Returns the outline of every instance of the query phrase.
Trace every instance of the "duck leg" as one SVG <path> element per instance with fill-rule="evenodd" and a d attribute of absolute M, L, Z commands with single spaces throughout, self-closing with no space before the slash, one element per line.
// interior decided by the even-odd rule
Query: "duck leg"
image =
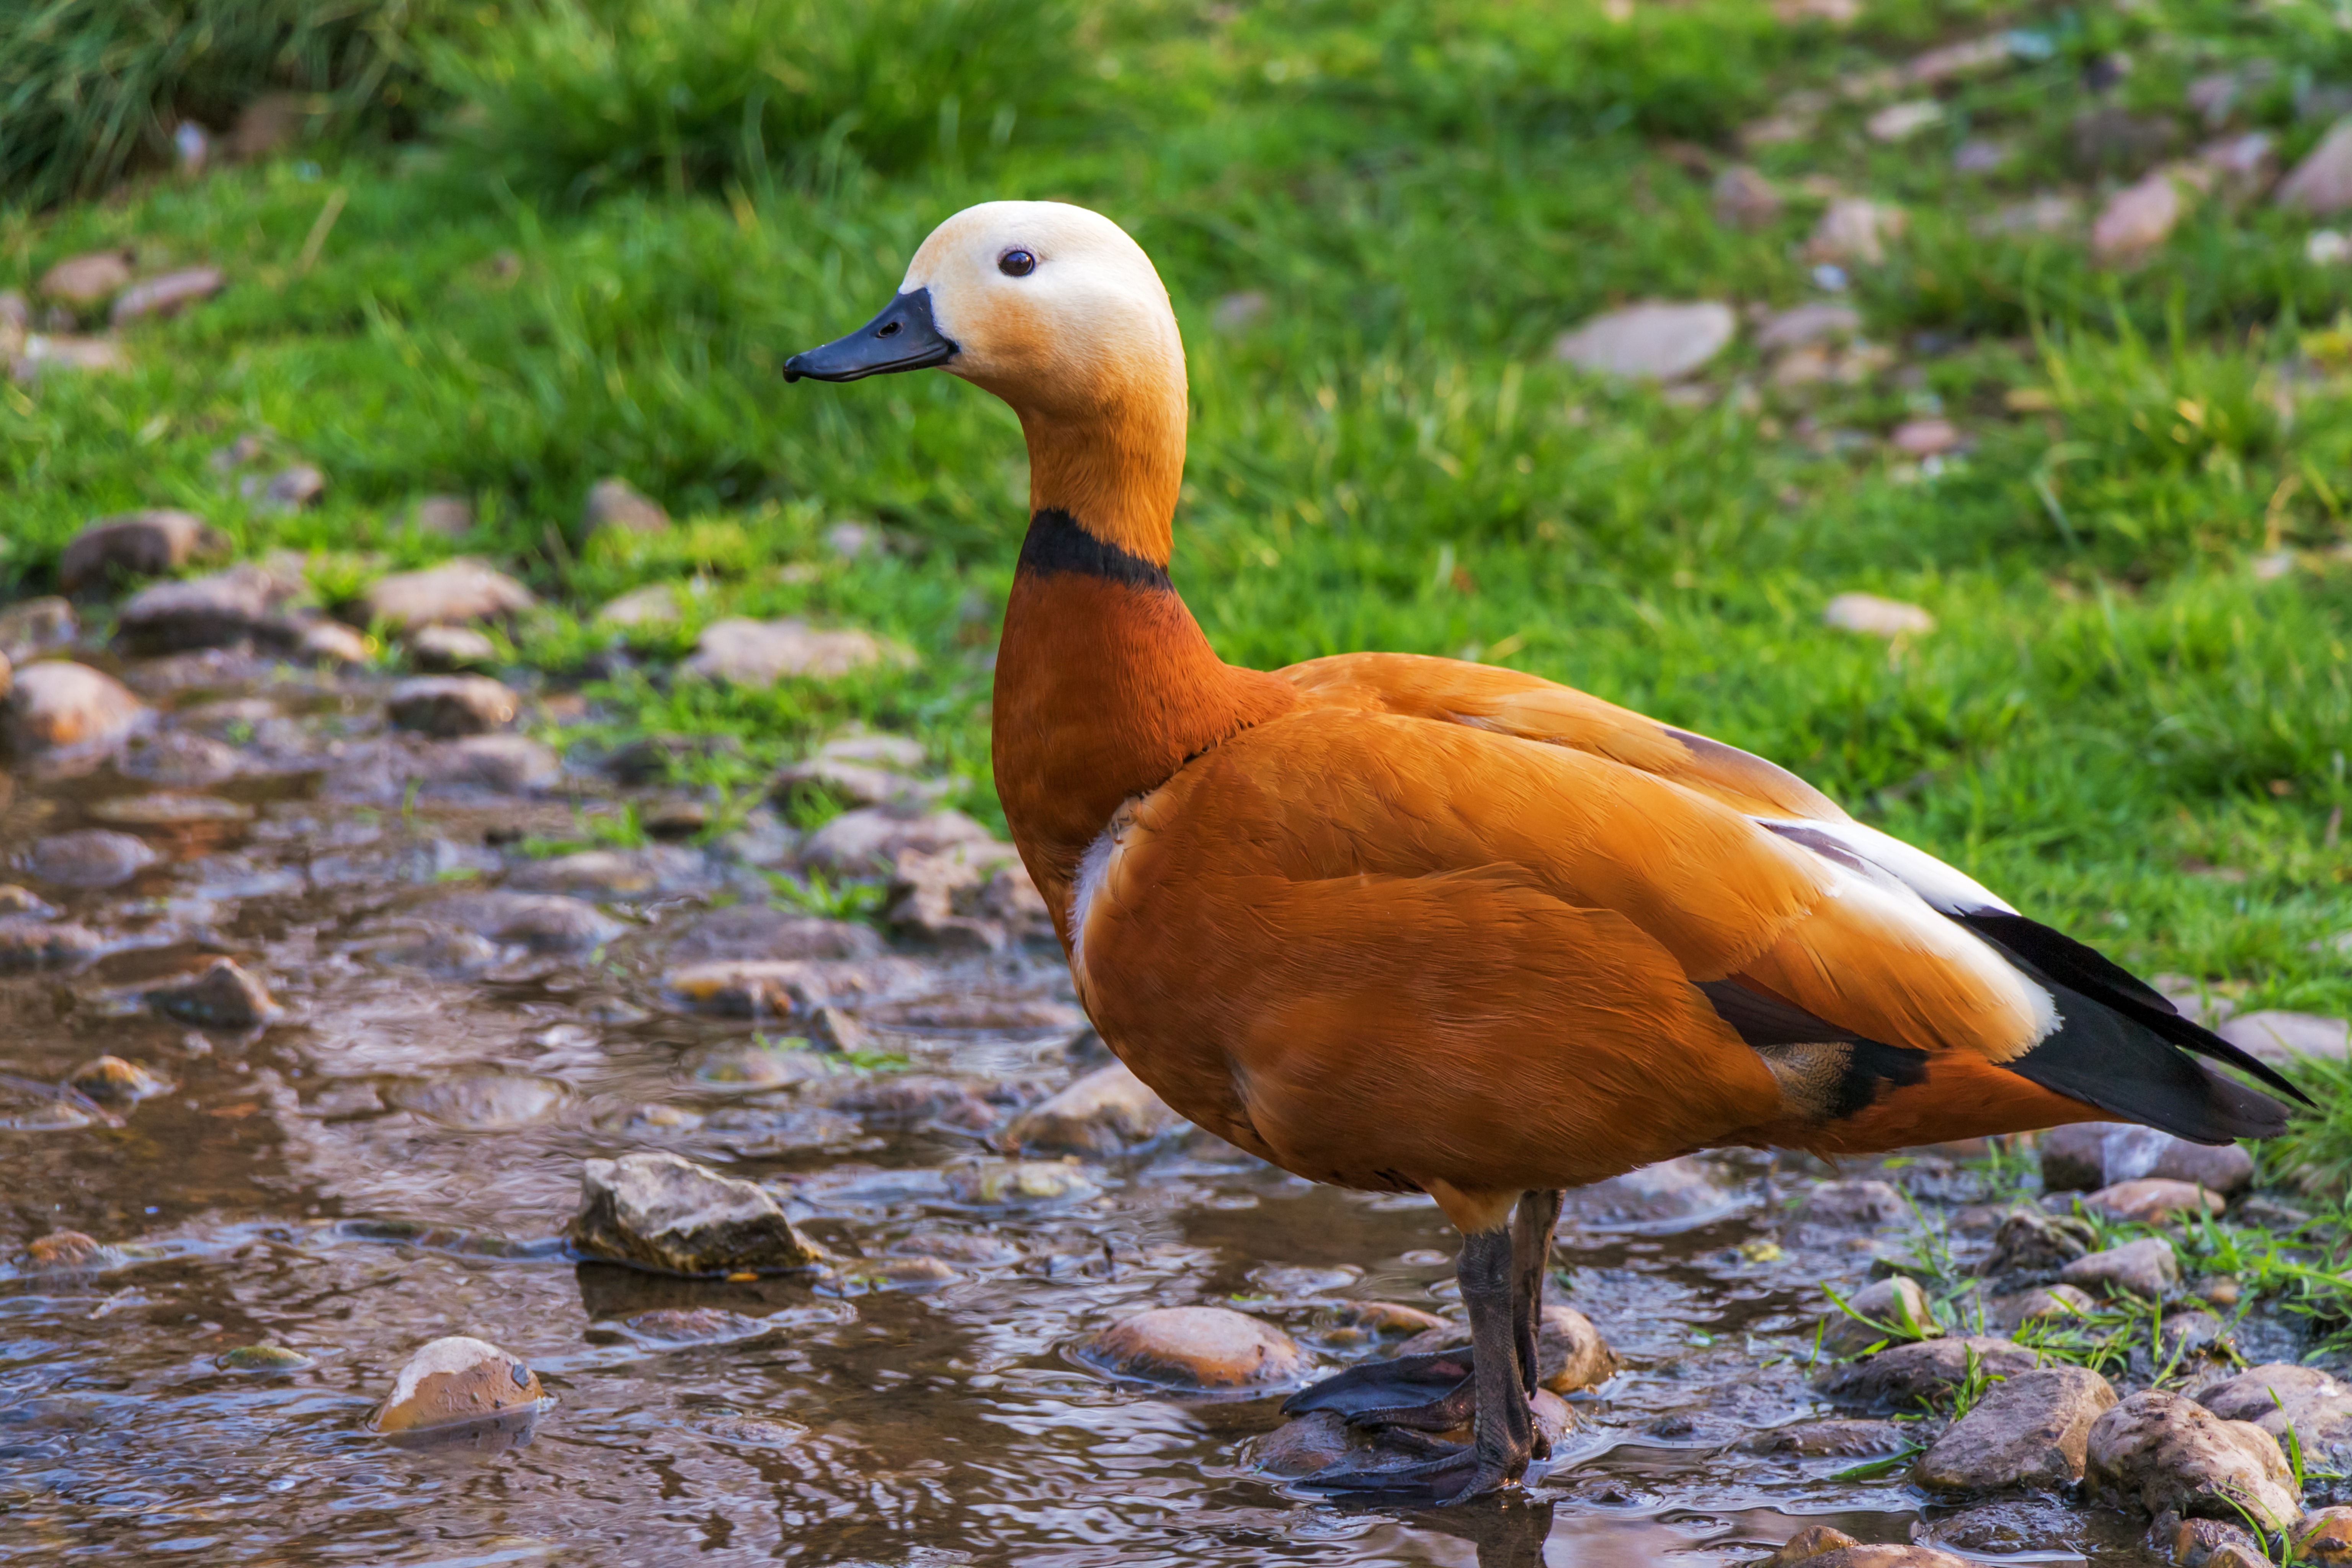
<path fill-rule="evenodd" d="M 1507 1225 L 1465 1236 L 1456 1268 L 1474 1340 L 1468 1358 L 1467 1378 L 1431 1405 L 1391 1412 L 1368 1411 L 1350 1416 L 1351 1424 L 1407 1427 L 1408 1447 L 1424 1450 L 1434 1444 L 1418 1436 L 1424 1420 L 1434 1421 L 1455 1407 L 1466 1388 L 1474 1436 L 1471 1444 L 1450 1447 L 1433 1459 L 1400 1467 L 1337 1467 L 1308 1477 L 1307 1483 L 1320 1489 L 1457 1501 L 1517 1483 L 1533 1455 L 1535 1433 L 1519 1363 L 1517 1315 L 1514 1303 L 1524 1272 L 1514 1261 L 1515 1227 Z M 1306 1408 L 1339 1408 L 1337 1404 L 1314 1403 Z M 1294 1397 L 1293 1405 L 1317 1390 Z"/>

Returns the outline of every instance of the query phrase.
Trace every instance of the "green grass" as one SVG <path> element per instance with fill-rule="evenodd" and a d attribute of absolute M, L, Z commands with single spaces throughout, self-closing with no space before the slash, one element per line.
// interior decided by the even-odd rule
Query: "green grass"
<path fill-rule="evenodd" d="M 252 550 L 297 548 L 330 589 L 457 549 L 405 527 L 406 503 L 434 489 L 472 494 L 482 521 L 465 547 L 525 574 L 553 605 L 516 629 L 515 656 L 587 684 L 605 739 L 654 729 L 729 732 L 746 745 L 701 781 L 740 787 L 849 719 L 913 730 L 976 789 L 965 805 L 989 817 L 984 666 L 1023 524 L 1024 455 L 1009 412 L 945 375 L 786 389 L 781 362 L 871 314 L 930 225 L 968 202 L 1005 195 L 1083 200 L 1132 228 L 1168 279 L 1190 350 L 1196 414 L 1174 570 L 1220 650 L 1255 664 L 1368 647 L 1481 656 L 1563 679 L 1767 754 L 2127 963 L 2229 982 L 2242 1005 L 2352 1012 L 2352 979 L 2326 940 L 2350 927 L 2351 568 L 2352 270 L 2306 261 L 2301 216 L 2205 203 L 2147 266 L 2104 271 L 2071 238 L 1980 237 L 1975 218 L 2053 184 L 2096 204 L 2106 186 L 2065 166 L 2074 118 L 2105 104 L 2177 115 L 2183 149 L 2207 134 L 2179 105 L 2191 77 L 2262 58 L 2280 67 L 2239 111 L 2294 158 L 2324 132 L 2296 96 L 2352 79 L 2352 37 L 2303 0 L 2252 10 L 2200 0 L 2062 12 L 1881 0 L 1850 30 L 1779 24 L 1762 0 L 1540 7 L 1494 0 L 1349 0 L 1256 10 L 1168 1 L 1018 15 L 947 0 L 892 0 L 801 45 L 847 65 L 828 82 L 752 106 L 749 77 L 782 81 L 738 24 L 792 6 L 740 0 L 667 56 L 625 39 L 682 37 L 669 0 L 549 6 L 479 56 L 442 58 L 437 79 L 470 99 L 433 136 L 142 189 L 123 202 L 0 216 L 0 287 L 101 242 L 226 266 L 233 286 L 200 311 L 135 331 L 133 374 L 0 392 L 0 462 L 11 500 L 0 581 L 35 592 L 88 518 L 138 504 L 193 505 Z M 1593 310 L 1652 294 L 1779 307 L 1820 296 L 1800 251 L 1827 183 L 1908 205 L 1912 229 L 1848 294 L 1897 364 L 1862 385 L 1778 389 L 1747 338 L 1706 371 L 1701 400 L 1591 381 L 1549 357 L 1552 338 Z M 923 651 L 919 670 L 753 692 L 667 681 L 665 663 L 724 613 L 868 624 Z M 2009 26 L 2032 35 L 2011 64 L 1944 89 L 1946 121 L 1897 148 L 1862 132 L 1869 110 L 1920 89 L 1836 90 L 1921 48 Z M 1752 234 L 1716 224 L 1708 192 L 1747 120 L 1821 94 L 1814 134 L 1751 155 L 1790 195 L 1786 215 Z M 294 519 L 252 512 L 207 463 L 237 433 L 265 426 L 333 477 L 325 504 Z M 576 521 L 590 482 L 625 475 L 681 519 L 663 539 L 581 545 Z M 617 674 L 593 605 L 643 582 L 698 581 L 685 624 L 628 637 Z M 1822 626 L 1826 598 L 1853 588 L 1918 601 L 1939 628 L 1896 648 Z M 1976 441 L 1966 458 L 1925 476 L 1879 440 L 1899 421 L 1940 409 Z M 904 546 L 879 559 L 834 560 L 821 536 L 845 518 L 883 524 Z M 2001 172 L 1958 175 L 1948 155 L 1969 135 L 2019 150 Z M 2120 49 L 2135 68 L 2108 99 L 2083 85 L 2085 65 Z M 1255 323 L 1218 328 L 1215 303 L 1238 289 L 1267 296 Z M 966 63 L 934 46 L 966 25 L 1005 48 Z M 311 268 L 299 261 L 335 193 L 345 199 Z M 2254 561 L 2280 551 L 2295 569 L 2258 581 Z"/>

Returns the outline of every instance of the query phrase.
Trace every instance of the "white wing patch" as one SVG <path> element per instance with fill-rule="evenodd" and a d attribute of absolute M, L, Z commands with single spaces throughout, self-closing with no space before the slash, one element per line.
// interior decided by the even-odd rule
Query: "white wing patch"
<path fill-rule="evenodd" d="M 1843 861 L 1837 850 L 1900 883 L 1944 915 L 1957 915 L 1986 911 L 2012 914 L 2019 911 L 1970 878 L 1929 855 L 1879 830 L 1856 822 L 1832 823 L 1819 819 L 1751 818 L 1766 828 L 1834 861 Z"/>
<path fill-rule="evenodd" d="M 1087 847 L 1081 858 L 1075 885 L 1070 918 L 1070 962 L 1073 973 L 1082 991 L 1086 984 L 1085 947 L 1090 916 L 1097 897 L 1108 880 L 1119 843 L 1120 832 L 1129 819 L 1131 802 L 1122 805 Z"/>

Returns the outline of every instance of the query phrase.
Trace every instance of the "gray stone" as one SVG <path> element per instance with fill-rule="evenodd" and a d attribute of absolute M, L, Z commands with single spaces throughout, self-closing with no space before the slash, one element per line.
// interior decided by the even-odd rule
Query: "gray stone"
<path fill-rule="evenodd" d="M 313 465 L 295 464 L 278 472 L 266 479 L 247 479 L 241 488 L 247 499 L 255 500 L 259 510 L 265 513 L 289 514 L 314 505 L 328 486 L 324 473 Z"/>
<path fill-rule="evenodd" d="M 905 773 L 924 767 L 928 754 L 922 743 L 908 736 L 882 732 L 852 732 L 833 737 L 817 747 L 814 756 Z"/>
<path fill-rule="evenodd" d="M 45 659 L 16 669 L 0 714 L 0 742 L 20 759 L 48 752 L 94 753 L 109 750 L 128 737 L 148 717 L 146 708 L 114 678 L 77 663 Z"/>
<path fill-rule="evenodd" d="M 1860 334 L 1863 325 L 1859 312 L 1848 305 L 1814 301 L 1776 312 L 1766 320 L 1757 336 L 1758 348 L 1769 354 L 1837 339 L 1851 339 Z"/>
<path fill-rule="evenodd" d="M 539 741 L 515 734 L 488 734 L 464 737 L 425 747 L 416 757 L 422 778 L 431 786 L 446 789 L 476 789 L 511 795 L 552 788 L 562 778 L 562 763 L 552 748 Z"/>
<path fill-rule="evenodd" d="M 430 919 L 456 926 L 501 943 L 520 944 L 541 952 L 577 952 L 601 946 L 626 929 L 583 900 L 563 896 L 493 890 L 448 894 L 418 908 L 417 912 Z"/>
<path fill-rule="evenodd" d="M 82 889 L 105 889 L 126 883 L 159 858 L 157 853 L 138 837 L 106 830 L 86 829 L 40 838 L 20 856 L 17 863 L 37 879 L 58 886 Z"/>
<path fill-rule="evenodd" d="M 1307 1359 L 1294 1341 L 1278 1328 L 1227 1308 L 1197 1306 L 1157 1309 L 1137 1314 L 1087 1338 L 1077 1350 L 1078 1357 L 1117 1377 L 1181 1389 L 1220 1390 L 1279 1384 L 1295 1381 L 1306 1368 Z"/>
<path fill-rule="evenodd" d="M 767 686 L 787 678 L 833 679 L 879 664 L 913 665 L 915 657 L 902 647 L 858 628 L 819 630 L 796 618 L 765 622 L 730 616 L 705 627 L 691 656 L 678 668 L 681 675 L 753 686 Z"/>
<path fill-rule="evenodd" d="M 227 538 L 191 512 L 168 509 L 153 509 L 102 518 L 84 527 L 62 552 L 58 565 L 59 584 L 70 595 L 104 585 L 114 575 L 160 576 L 184 567 L 200 556 L 227 548 Z"/>
<path fill-rule="evenodd" d="M 2005 1216 L 1996 1233 L 1992 1251 L 1982 1270 L 1990 1279 L 2015 1273 L 2047 1275 L 2084 1257 L 2095 1245 L 2096 1234 L 2089 1223 L 2069 1215 L 2053 1215 L 2031 1209 L 2019 1209 Z"/>
<path fill-rule="evenodd" d="M 0 658 L 19 665 L 71 645 L 79 634 L 79 621 L 71 604 L 64 598 L 51 595 L 25 600 L 0 609 Z"/>
<path fill-rule="evenodd" d="M 11 379 L 22 385 L 34 385 L 50 373 L 108 374 L 128 370 L 131 361 L 120 344 L 110 339 L 64 334 L 36 334 L 26 338 L 10 366 Z"/>
<path fill-rule="evenodd" d="M 1004 845 L 958 845 L 933 855 L 908 848 L 898 853 L 891 879 L 886 918 L 895 935 L 940 952 L 998 952 L 1028 936 L 1051 934 L 1050 915 L 1023 866 L 1005 853 Z"/>
<path fill-rule="evenodd" d="M 1116 1062 L 1084 1076 L 1014 1120 L 1003 1139 L 1008 1148 L 1034 1152 L 1112 1156 L 1143 1146 L 1181 1124 L 1181 1118 L 1125 1065 Z"/>
<path fill-rule="evenodd" d="M 1993 1385 L 1965 1415 L 1942 1433 L 1914 1469 L 1914 1481 L 1930 1490 L 1972 1492 L 2019 1487 L 2046 1490 L 2063 1489 L 2083 1478 L 2088 1436 L 2094 1423 L 2117 1401 L 2105 1379 L 2087 1368 L 2067 1365 L 2018 1373 Z"/>
<path fill-rule="evenodd" d="M 289 587 L 263 568 L 248 564 L 201 577 L 155 583 L 139 591 L 121 608 L 118 638 L 129 651 L 143 656 L 231 646 L 248 639 L 271 637 L 282 628 L 273 614 Z"/>
<path fill-rule="evenodd" d="M 625 479 L 609 477 L 592 485 L 583 510 L 583 539 L 608 528 L 638 534 L 661 533 L 670 527 L 670 517 L 661 506 L 635 489 Z"/>
<path fill-rule="evenodd" d="M 119 327 L 141 319 L 170 316 L 218 292 L 225 285 L 224 274 L 215 267 L 201 266 L 170 271 L 134 282 L 116 296 L 110 313 L 110 324 Z"/>
<path fill-rule="evenodd" d="M 1804 1422 L 1764 1430 L 1741 1440 L 1738 1447 L 1744 1452 L 1800 1457 L 1853 1458 L 1896 1453 L 1911 1446 L 1914 1436 L 1908 1425 L 1888 1420 L 1832 1419 Z"/>
<path fill-rule="evenodd" d="M 2189 1142 L 2160 1130 L 2129 1123 L 2085 1122 L 2053 1129 L 2042 1135 L 2039 1147 L 2043 1185 L 2048 1191 L 2093 1190 L 2148 1177 L 2200 1184 L 2210 1192 L 2228 1196 L 2250 1185 L 2254 1172 L 2252 1157 L 2238 1144 L 2210 1146 Z"/>
<path fill-rule="evenodd" d="M 138 737 L 129 744 L 116 763 L 117 770 L 126 776 L 158 784 L 180 786 L 200 786 L 237 776 L 245 768 L 245 759 L 236 749 L 202 734 L 183 731 L 172 731 Z"/>
<path fill-rule="evenodd" d="M 2010 1342 L 1984 1337 L 1953 1336 L 1895 1346 L 1857 1361 L 1828 1364 L 1814 1374 L 1811 1386 L 1834 1403 L 1903 1407 L 1922 1404 L 1960 1384 L 1967 1378 L 1971 1352 L 1983 1373 L 2004 1377 L 2032 1370 L 2038 1360 L 2033 1352 Z"/>
<path fill-rule="evenodd" d="M 362 620 L 382 623 L 397 632 L 436 624 L 455 624 L 508 616 L 534 606 L 535 598 L 522 584 L 481 562 L 460 557 L 428 569 L 388 575 L 369 585 L 359 602 Z"/>
<path fill-rule="evenodd" d="M 2012 1334 L 2029 1322 L 2054 1320 L 2062 1321 L 2095 1310 L 2097 1303 L 2077 1286 L 2060 1284 L 1995 1298 L 1988 1303 L 1988 1314 L 1992 1323 L 2003 1332 Z"/>
<path fill-rule="evenodd" d="M 621 747 L 605 759 L 603 766 L 614 779 L 625 784 L 641 785 L 665 781 L 677 767 L 715 756 L 740 756 L 741 742 L 730 734 L 667 734 L 646 735 Z"/>
<path fill-rule="evenodd" d="M 1899 1342 L 1936 1337 L 1944 1331 L 1936 1320 L 1927 1295 L 1915 1280 L 1896 1275 L 1872 1284 L 1846 1300 L 1843 1307 L 1824 1314 L 1819 1342 L 1824 1352 L 1842 1357 L 1858 1356 L 1883 1341 Z"/>
<path fill-rule="evenodd" d="M 949 793 L 950 786 L 946 781 L 917 779 L 867 763 L 822 753 L 782 768 L 771 779 L 770 793 L 782 800 L 801 792 L 819 793 L 856 806 L 898 805 L 917 808 L 933 805 Z"/>
<path fill-rule="evenodd" d="M 2272 1066 L 2290 1066 L 2297 1057 L 2342 1061 L 2352 1049 L 2352 1024 L 2342 1018 L 2284 1011 L 2264 1010 L 2230 1018 L 2215 1031 L 2224 1039 Z"/>
<path fill-rule="evenodd" d="M 871 928 L 851 922 L 817 919 L 759 904 L 740 904 L 698 915 L 667 944 L 666 955 L 672 963 L 865 959 L 878 956 L 883 950 L 879 937 Z"/>
<path fill-rule="evenodd" d="M 469 498 L 456 495 L 435 494 L 419 499 L 411 514 L 414 526 L 420 532 L 446 539 L 459 539 L 470 532 L 475 524 L 475 509 Z"/>
<path fill-rule="evenodd" d="M 517 694 L 499 681 L 479 676 L 434 676 L 405 680 L 392 689 L 385 709 L 394 725 L 441 737 L 481 734 L 512 723 L 520 710 Z"/>
<path fill-rule="evenodd" d="M 194 976 L 150 988 L 142 997 L 148 1005 L 183 1022 L 224 1028 L 247 1029 L 262 1026 L 281 1016 L 283 1011 L 261 982 L 227 958 L 214 958 Z"/>
<path fill-rule="evenodd" d="M 1900 1192 L 1890 1184 L 1877 1180 L 1818 1182 L 1807 1197 L 1801 1214 L 1806 1223 L 1844 1228 L 1874 1228 L 1906 1223 L 1912 1212 Z"/>
<path fill-rule="evenodd" d="M 2082 1200 L 2085 1207 L 2107 1218 L 2161 1225 L 2184 1214 L 2220 1213 L 2225 1206 L 2224 1199 L 2192 1183 L 2153 1177 L 2145 1177 L 2104 1187 Z"/>
<path fill-rule="evenodd" d="M 1717 356 L 1735 337 L 1738 321 L 1730 306 L 1717 301 L 1675 302 L 1653 300 L 1598 315 L 1556 341 L 1554 356 L 1588 372 L 1632 379 L 1677 380 L 1693 374 Z"/>
<path fill-rule="evenodd" d="M 1907 216 L 1900 207 L 1859 197 L 1832 198 L 1803 249 L 1806 259 L 1843 266 L 1877 266 L 1885 261 L 1886 245 L 1907 230 Z"/>
<path fill-rule="evenodd" d="M 2087 1440 L 2085 1483 L 2093 1497 L 2113 1503 L 2136 1503 L 2151 1515 L 2167 1512 L 2235 1521 L 2242 1512 L 2271 1531 L 2286 1528 L 2299 1519 L 2302 1510 L 2290 1469 L 2275 1438 L 2258 1426 L 2223 1419 L 2181 1394 L 2149 1389 L 2131 1396 L 2099 1416 Z"/>
<path fill-rule="evenodd" d="M 566 1234 L 573 1247 L 586 1256 L 659 1272 L 697 1277 L 800 1270 L 817 1263 L 821 1254 L 797 1235 L 773 1197 L 755 1184 L 728 1177 L 671 1153 L 635 1153 L 616 1161 L 592 1159 L 583 1163 L 582 1204 Z"/>
<path fill-rule="evenodd" d="M 1732 165 L 1717 177 L 1712 188 L 1713 210 L 1717 222 L 1727 226 L 1752 230 L 1768 227 L 1780 217 L 1786 201 L 1773 183 L 1749 165 Z"/>
<path fill-rule="evenodd" d="M 607 625 L 623 627 L 671 625 L 680 620 L 683 614 L 675 586 L 666 583 L 656 583 L 625 593 L 610 601 L 597 611 L 595 619 Z"/>
<path fill-rule="evenodd" d="M 1834 628 L 1889 638 L 1924 635 L 1933 631 L 1936 624 L 1932 616 L 1921 606 L 1863 593 L 1846 593 L 1833 596 L 1823 609 L 1823 623 Z"/>
<path fill-rule="evenodd" d="M 878 807 L 847 811 L 819 827 L 802 846 L 798 856 L 801 865 L 833 875 L 868 876 L 894 871 L 899 854 L 908 850 L 933 856 L 958 847 L 996 846 L 986 827 L 961 813 L 949 809 L 918 816 Z"/>
<path fill-rule="evenodd" d="M 2297 208 L 2323 217 L 2352 210 L 2352 119 L 2339 121 L 2276 188 L 2273 199 L 2279 205 Z"/>
<path fill-rule="evenodd" d="M 2284 1445 L 2290 1429 L 2297 1434 L 2308 1464 L 2318 1465 L 2324 1456 L 2332 1458 L 2352 1446 L 2352 1388 L 2320 1368 L 2281 1363 L 2254 1367 L 2205 1384 L 2193 1393 L 2198 1402 L 2223 1419 L 2254 1424 Z"/>
<path fill-rule="evenodd" d="M 102 939 L 95 932 L 77 923 L 52 923 L 28 915 L 0 915 L 0 976 L 75 967 L 94 958 L 102 949 Z"/>
<path fill-rule="evenodd" d="M 2170 1243 L 2161 1237 L 2146 1238 L 2081 1257 L 2061 1268 L 2060 1279 L 2064 1283 L 2111 1295 L 2124 1292 L 2148 1300 L 2158 1300 L 2180 1281 L 2179 1265 Z"/>
<path fill-rule="evenodd" d="M 497 658 L 496 647 L 488 636 L 469 626 L 436 625 L 417 628 L 405 638 L 406 647 L 420 667 L 434 670 L 450 670 L 490 665 Z"/>
<path fill-rule="evenodd" d="M 507 887 L 523 890 L 567 893 L 604 900 L 640 899 L 689 891 L 708 887 L 712 879 L 705 855 L 680 846 L 656 844 L 627 850 L 586 850 L 518 866 L 507 877 Z"/>
<path fill-rule="evenodd" d="M 136 253 L 128 247 L 115 247 L 105 250 L 77 255 L 54 263 L 42 276 L 36 286 L 39 296 L 79 310 L 98 305 L 132 283 Z"/>

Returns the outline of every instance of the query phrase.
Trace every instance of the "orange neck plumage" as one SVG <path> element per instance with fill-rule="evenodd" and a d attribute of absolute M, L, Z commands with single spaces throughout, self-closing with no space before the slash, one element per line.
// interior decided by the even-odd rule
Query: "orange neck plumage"
<path fill-rule="evenodd" d="M 1296 703 L 1295 690 L 1279 678 L 1227 665 L 1220 659 L 1167 578 L 1171 525 L 1182 465 L 1181 405 L 1174 420 L 1113 418 L 1077 424 L 1022 416 L 1031 449 L 1034 515 L 1008 605 L 994 686 L 992 757 L 998 789 L 1015 843 L 1067 941 L 1066 911 L 1079 858 L 1123 801 L 1159 787 L 1192 756 Z"/>

